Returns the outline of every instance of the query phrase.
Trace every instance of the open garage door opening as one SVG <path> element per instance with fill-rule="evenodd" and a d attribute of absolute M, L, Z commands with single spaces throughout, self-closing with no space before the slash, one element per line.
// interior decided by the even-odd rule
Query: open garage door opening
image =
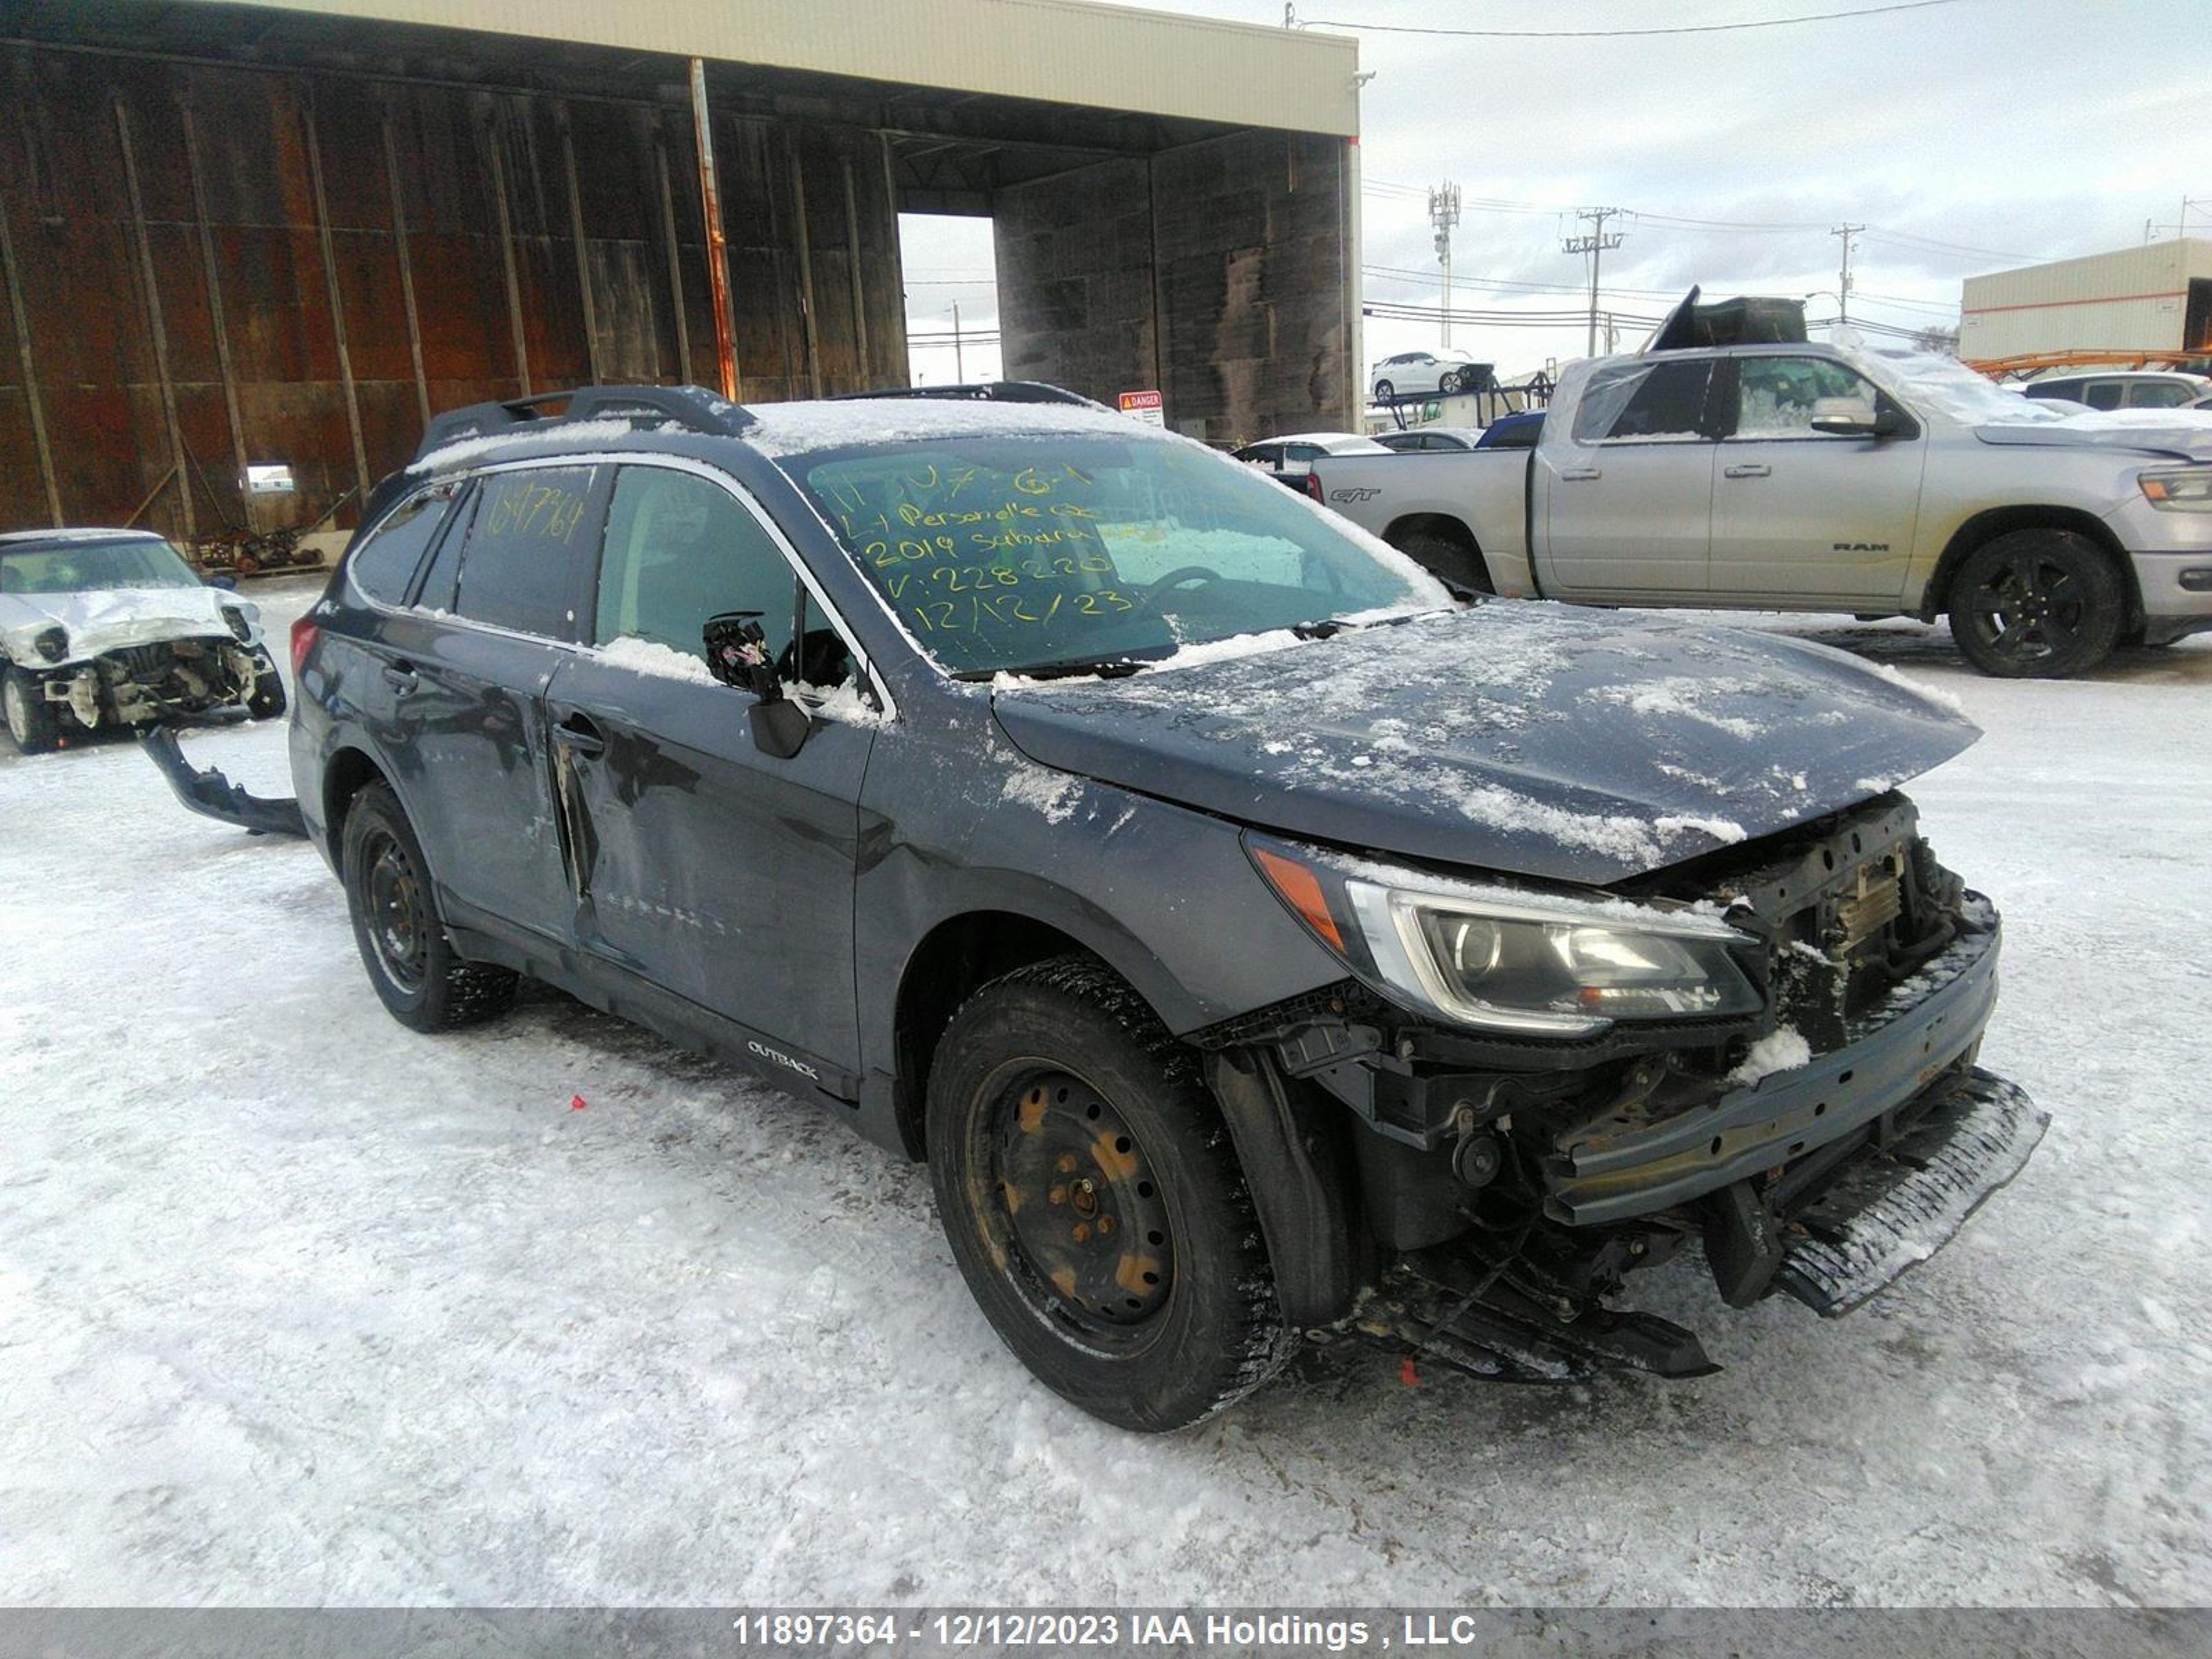
<path fill-rule="evenodd" d="M 916 386 L 994 380 L 1003 377 L 994 222 L 981 214 L 901 213 L 898 219 L 910 380 Z"/>

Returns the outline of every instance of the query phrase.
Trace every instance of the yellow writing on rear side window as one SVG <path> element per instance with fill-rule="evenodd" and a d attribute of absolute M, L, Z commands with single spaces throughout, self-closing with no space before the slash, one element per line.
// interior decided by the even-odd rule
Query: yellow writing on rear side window
<path fill-rule="evenodd" d="M 586 507 L 585 493 L 538 477 L 523 476 L 494 482 L 488 491 L 485 530 L 489 535 L 519 540 L 538 538 L 563 544 L 569 543 Z"/>

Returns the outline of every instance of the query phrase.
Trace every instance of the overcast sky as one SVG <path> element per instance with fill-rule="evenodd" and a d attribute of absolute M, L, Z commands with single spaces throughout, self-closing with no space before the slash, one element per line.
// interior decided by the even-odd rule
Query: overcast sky
<path fill-rule="evenodd" d="M 2185 195 L 2206 201 L 2188 220 L 2192 234 L 2212 236 L 2211 4 L 2205 0 L 1956 0 L 1929 9 L 1772 28 L 1681 37 L 1564 40 L 1460 39 L 1358 30 L 1361 69 L 1375 75 L 1363 94 L 1364 299 L 1433 306 L 1438 299 L 1426 187 L 1447 178 L 1461 185 L 1464 213 L 1454 240 L 1454 308 L 1583 312 L 1587 295 L 1489 284 L 1585 284 L 1585 260 L 1559 250 L 1579 206 L 1619 206 L 1625 242 L 1604 256 L 1602 305 L 1621 313 L 1625 349 L 1682 289 L 1801 295 L 1837 287 L 1838 240 L 1827 231 L 1845 220 L 1867 225 L 1854 252 L 1854 313 L 1894 326 L 1955 324 L 1962 276 L 2039 259 L 2102 252 L 2172 234 Z M 1857 9 L 1876 0 L 1298 0 L 1301 18 L 1462 28 L 1589 29 L 1725 22 Z M 910 327 L 945 330 L 957 298 L 964 328 L 994 325 L 988 222 L 933 222 L 908 241 Z M 1510 374 L 1582 353 L 1586 327 L 1454 327 L 1452 338 Z M 1281 0 L 1187 0 L 1168 9 L 1279 27 Z M 1435 325 L 1368 319 L 1368 360 L 1437 340 Z M 927 379 L 951 378 L 947 352 L 916 360 Z M 1787 228 L 1708 229 L 1665 222 L 1668 217 Z M 1833 314 L 1833 293 L 1818 292 L 1807 307 L 1814 319 Z M 996 356 L 969 356 L 969 376 L 996 372 Z"/>

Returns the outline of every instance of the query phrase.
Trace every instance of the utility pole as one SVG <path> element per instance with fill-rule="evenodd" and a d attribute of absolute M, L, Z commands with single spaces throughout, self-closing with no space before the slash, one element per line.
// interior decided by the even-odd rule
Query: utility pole
<path fill-rule="evenodd" d="M 1852 238 L 1865 229 L 1865 225 L 1847 222 L 1833 229 L 1831 234 L 1840 239 L 1842 251 L 1838 295 L 1839 325 L 1848 323 L 1849 298 L 1852 290 L 1851 264 Z"/>
<path fill-rule="evenodd" d="M 951 306 L 953 328 L 953 341 L 956 355 L 956 384 L 965 384 L 964 368 L 959 305 L 956 300 Z"/>
<path fill-rule="evenodd" d="M 1619 247 L 1625 239 L 1625 233 L 1616 232 L 1607 236 L 1604 230 L 1605 221 L 1625 211 L 1616 207 L 1578 210 L 1577 218 L 1592 224 L 1592 233 L 1564 239 L 1561 245 L 1563 252 L 1589 254 L 1590 260 L 1589 328 L 1586 356 L 1597 356 L 1600 267 L 1602 252 Z"/>
<path fill-rule="evenodd" d="M 1451 235 L 1461 217 L 1461 191 L 1457 184 L 1447 181 L 1429 191 L 1429 215 L 1435 227 L 1435 246 L 1442 272 L 1442 344 L 1450 345 L 1451 279 Z"/>

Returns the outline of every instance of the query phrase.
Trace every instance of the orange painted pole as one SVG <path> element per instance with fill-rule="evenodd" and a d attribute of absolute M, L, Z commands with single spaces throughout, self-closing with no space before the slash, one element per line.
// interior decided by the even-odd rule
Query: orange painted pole
<path fill-rule="evenodd" d="M 739 391 L 731 308 L 726 251 L 702 59 L 690 59 L 690 81 L 715 336 L 719 389 L 725 398 L 737 402 Z"/>

